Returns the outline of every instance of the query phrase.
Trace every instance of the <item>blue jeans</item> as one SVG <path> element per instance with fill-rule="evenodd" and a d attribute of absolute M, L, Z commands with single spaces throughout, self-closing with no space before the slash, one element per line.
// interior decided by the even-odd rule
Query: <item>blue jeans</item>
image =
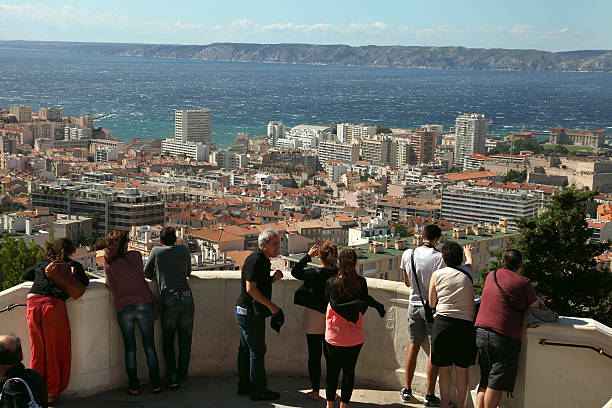
<path fill-rule="evenodd" d="M 265 337 L 265 318 L 253 316 L 250 310 L 248 315 L 243 315 L 236 313 L 236 317 L 240 330 L 240 343 L 238 353 L 238 364 L 239 382 L 238 387 L 239 391 L 244 392 L 249 391 L 254 394 L 263 391 L 267 386 L 267 379 L 264 362 L 266 350 Z"/>
<path fill-rule="evenodd" d="M 185 292 L 165 293 L 161 294 L 162 308 L 163 349 L 167 370 L 167 377 L 171 384 L 183 384 L 187 381 L 192 339 L 194 315 L 194 303 L 190 292 L 188 290 L 189 296 L 185 296 Z M 174 346 L 175 333 L 178 333 L 178 345 L 179 349 L 178 358 L 178 372 Z"/>
<path fill-rule="evenodd" d="M 149 376 L 152 388 L 158 388 L 160 385 L 159 362 L 155 348 L 154 337 L 154 322 L 155 318 L 153 304 L 151 303 L 137 303 L 124 306 L 117 313 L 117 318 L 123 337 L 125 353 L 125 361 L 126 371 L 128 376 L 130 389 L 137 390 L 139 386 L 137 371 L 136 355 L 135 324 L 138 324 L 142 337 L 142 341 L 146 357 L 149 370 Z"/>

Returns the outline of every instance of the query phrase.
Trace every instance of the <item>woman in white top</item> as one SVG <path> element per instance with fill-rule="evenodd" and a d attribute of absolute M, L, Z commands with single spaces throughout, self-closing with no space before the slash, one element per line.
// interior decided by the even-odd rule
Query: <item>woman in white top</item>
<path fill-rule="evenodd" d="M 447 266 L 434 272 L 429 285 L 429 302 L 432 308 L 437 308 L 432 330 L 431 359 L 433 365 L 439 367 L 439 374 L 441 401 L 441 408 L 449 407 L 449 401 L 453 367 L 455 367 L 457 379 L 456 387 L 458 398 L 457 408 L 465 408 L 469 378 L 468 374 L 469 366 L 474 364 L 476 355 L 475 334 L 473 325 L 475 308 L 474 299 L 473 280 L 470 272 L 471 266 L 471 246 L 467 245 L 465 249 L 466 265 L 461 267 L 464 251 L 459 244 L 452 242 L 445 243 L 440 251 Z"/>

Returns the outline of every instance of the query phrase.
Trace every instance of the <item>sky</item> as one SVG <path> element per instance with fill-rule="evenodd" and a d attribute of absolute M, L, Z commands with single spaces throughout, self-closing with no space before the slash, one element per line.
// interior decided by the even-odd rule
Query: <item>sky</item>
<path fill-rule="evenodd" d="M 612 0 L 523 0 L 453 1 L 379 0 L 375 1 L 315 0 L 230 0 L 226 1 L 188 0 L 159 1 L 123 0 L 88 1 L 52 0 L 37 2 L 0 0 L 0 40 L 38 40 L 180 44 L 208 44 L 217 42 L 341 44 L 353 45 L 460 46 L 478 48 L 534 49 L 552 51 L 595 49 L 612 49 Z"/>

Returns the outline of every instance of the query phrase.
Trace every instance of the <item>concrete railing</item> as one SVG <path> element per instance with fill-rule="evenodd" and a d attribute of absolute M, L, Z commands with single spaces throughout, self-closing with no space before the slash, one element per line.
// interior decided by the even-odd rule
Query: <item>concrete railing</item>
<path fill-rule="evenodd" d="M 589 319 L 563 318 L 557 323 L 544 325 L 524 332 L 518 377 L 513 398 L 503 397 L 503 407 L 602 407 L 611 396 L 612 360 L 589 349 L 541 345 L 540 340 L 551 342 L 590 345 L 612 354 L 612 329 Z M 113 306 L 112 297 L 102 282 L 93 280 L 84 297 L 67 302 L 72 334 L 72 366 L 71 381 L 66 393 L 84 396 L 127 385 L 124 367 L 123 345 Z M 190 281 L 196 309 L 190 370 L 193 375 L 235 375 L 238 340 L 238 330 L 234 315 L 234 302 L 239 293 L 240 271 L 200 272 Z M 387 314 L 383 320 L 371 309 L 365 316 L 365 343 L 360 355 L 357 368 L 358 381 L 399 390 L 404 382 L 404 362 L 408 346 L 407 300 L 410 291 L 401 283 L 368 278 L 369 293 L 386 306 Z M 284 309 L 286 320 L 280 334 L 268 329 L 266 366 L 269 374 L 307 375 L 307 349 L 302 327 L 303 308 L 293 304 L 293 294 L 301 282 L 291 279 L 284 279 L 273 286 L 273 301 Z M 27 329 L 25 308 L 21 307 L 0 314 L 0 333 L 15 334 L 21 337 L 24 349 L 24 363 L 28 365 L 30 341 Z M 25 303 L 30 284 L 23 284 L 0 293 L 0 309 L 15 303 Z M 413 386 L 416 391 L 423 393 L 425 385 L 426 354 L 421 350 Z M 138 371 L 144 377 L 147 373 L 144 355 L 139 343 Z M 156 328 L 157 349 L 163 371 L 163 358 L 158 320 Z M 479 368 L 474 366 L 471 370 L 471 389 L 475 388 L 479 379 Z"/>

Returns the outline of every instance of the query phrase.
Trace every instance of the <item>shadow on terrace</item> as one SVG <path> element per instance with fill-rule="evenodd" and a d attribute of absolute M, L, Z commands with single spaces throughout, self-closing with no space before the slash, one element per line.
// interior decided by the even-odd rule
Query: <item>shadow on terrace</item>
<path fill-rule="evenodd" d="M 70 384 L 60 405 L 93 408 L 111 405 L 118 407 L 144 406 L 225 407 L 255 406 L 280 407 L 315 407 L 321 404 L 308 399 L 303 392 L 308 390 L 306 341 L 302 329 L 302 308 L 293 304 L 293 295 L 300 282 L 287 277 L 274 285 L 273 301 L 285 310 L 286 321 L 279 335 L 268 329 L 266 366 L 270 379 L 270 388 L 281 391 L 281 399 L 276 403 L 256 403 L 236 395 L 236 357 L 238 342 L 238 330 L 234 315 L 234 303 L 239 291 L 240 271 L 219 272 L 196 272 L 191 282 L 196 308 L 190 369 L 192 380 L 185 391 L 168 391 L 154 396 L 146 391 L 136 398 L 127 396 L 122 342 L 110 294 L 101 281 L 93 281 L 82 299 L 67 301 L 72 333 L 72 371 Z M 589 319 L 560 318 L 558 322 L 524 330 L 519 371 L 513 399 L 504 396 L 502 407 L 603 407 L 612 396 L 610 381 L 612 374 L 612 329 Z M 404 377 L 404 361 L 408 347 L 407 314 L 409 291 L 402 283 L 368 278 L 369 292 L 387 308 L 387 316 L 383 320 L 370 311 L 365 318 L 365 341 L 357 367 L 357 382 L 351 407 L 387 406 L 391 407 L 412 406 L 400 402 L 399 393 Z M 25 308 L 19 307 L 0 314 L 0 333 L 20 335 L 26 354 L 24 364 L 29 365 L 29 342 Z M 29 286 L 27 282 L 0 293 L 0 309 L 14 303 L 25 303 Z M 412 387 L 422 395 L 424 390 L 426 356 L 422 354 Z M 470 374 L 470 389 L 475 389 L 479 376 L 479 367 L 472 367 Z M 145 359 L 141 347 L 138 364 L 141 376 L 146 374 Z M 157 347 L 162 367 L 160 333 L 157 328 Z M 414 406 L 423 406 L 416 399 Z"/>

